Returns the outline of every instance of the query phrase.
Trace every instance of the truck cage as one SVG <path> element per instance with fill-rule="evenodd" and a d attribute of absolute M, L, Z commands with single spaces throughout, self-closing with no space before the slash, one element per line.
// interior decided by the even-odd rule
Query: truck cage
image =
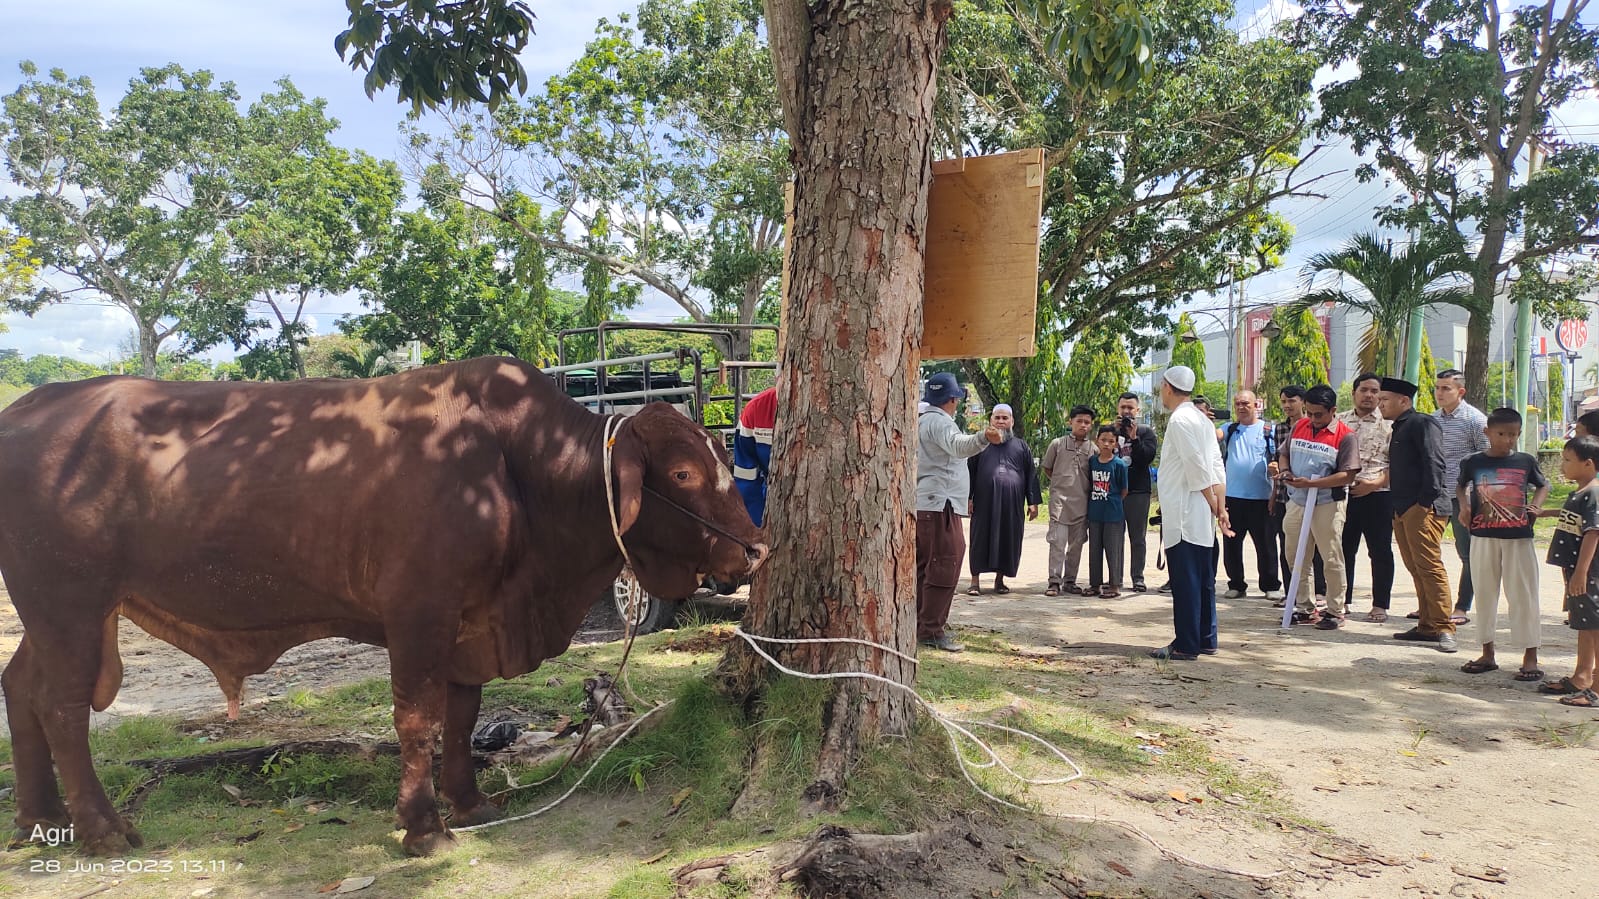
<path fill-rule="evenodd" d="M 777 361 L 732 360 L 736 336 L 764 331 L 777 332 L 777 326 L 766 324 L 694 324 L 611 321 L 592 326 L 565 329 L 557 333 L 557 365 L 543 369 L 568 396 L 596 412 L 629 414 L 648 402 L 670 402 L 692 420 L 713 431 L 730 447 L 744 404 L 754 395 L 749 388 L 749 372 L 763 370 L 776 371 Z M 689 347 L 651 354 L 606 358 L 607 335 L 621 331 L 638 331 L 709 336 L 723 352 L 723 362 L 707 368 L 700 350 Z M 597 357 L 588 361 L 568 362 L 568 339 L 593 334 Z M 729 401 L 734 405 L 729 424 L 708 424 L 704 417 L 708 404 Z M 707 383 L 727 383 L 729 393 L 711 393 Z M 686 366 L 691 373 L 685 384 L 681 371 Z"/>

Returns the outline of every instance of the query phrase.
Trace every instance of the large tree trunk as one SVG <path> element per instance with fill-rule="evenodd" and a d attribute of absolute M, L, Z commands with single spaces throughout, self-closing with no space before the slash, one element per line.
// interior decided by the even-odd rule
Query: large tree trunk
<path fill-rule="evenodd" d="M 744 626 L 759 634 L 785 638 L 845 637 L 872 640 L 912 654 L 915 640 L 914 461 L 926 215 L 936 66 L 943 48 L 949 3 L 913 0 L 769 0 L 767 22 L 790 130 L 796 182 L 785 345 L 766 528 L 773 553 L 757 576 Z M 908 733 L 914 708 L 904 693 L 858 679 L 836 680 L 826 701 L 820 759 L 807 798 L 828 806 L 862 746 L 878 737 Z M 915 675 L 909 663 L 856 644 L 807 644 L 783 650 L 784 663 L 803 671 L 867 671 L 908 685 Z M 725 682 L 744 699 L 758 693 L 771 671 L 740 647 L 723 662 Z"/>
<path fill-rule="evenodd" d="M 1483 241 L 1475 258 L 1472 275 L 1473 307 L 1468 324 L 1466 363 L 1464 369 L 1468 401 L 1479 408 L 1486 408 L 1488 391 L 1487 377 L 1491 332 L 1494 325 L 1495 296 L 1498 278 L 1502 271 L 1500 263 L 1508 231 L 1508 222 L 1503 211 L 1489 212 L 1484 224 Z M 1496 166 L 1488 192 L 1489 210 L 1502 210 L 1510 191 L 1508 166 Z"/>
<path fill-rule="evenodd" d="M 154 378 L 158 375 L 156 365 L 160 338 L 157 333 L 155 323 L 136 318 L 137 332 L 139 344 L 139 352 L 143 377 Z"/>

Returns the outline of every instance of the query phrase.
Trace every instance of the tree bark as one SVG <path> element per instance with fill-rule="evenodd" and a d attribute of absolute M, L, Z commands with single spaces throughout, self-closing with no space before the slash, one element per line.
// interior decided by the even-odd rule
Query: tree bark
<path fill-rule="evenodd" d="M 1498 278 L 1504 269 L 1501 260 L 1509 226 L 1503 208 L 1509 193 L 1509 170 L 1506 166 L 1495 165 L 1488 193 L 1490 212 L 1484 222 L 1483 241 L 1476 256 L 1472 274 L 1473 308 L 1468 322 L 1467 351 L 1464 372 L 1466 380 L 1467 401 L 1480 408 L 1486 408 L 1488 391 L 1487 377 L 1491 331 L 1494 325 L 1494 303 Z"/>
<path fill-rule="evenodd" d="M 910 654 L 915 640 L 914 457 L 925 238 L 936 67 L 945 42 L 948 0 L 768 0 L 768 27 L 790 134 L 796 183 L 785 344 L 766 528 L 773 553 L 756 578 L 744 626 L 755 633 L 784 638 L 849 637 L 881 643 Z M 858 679 L 831 681 L 815 778 L 806 795 L 814 804 L 830 806 L 861 747 L 881 736 L 906 734 L 913 721 L 913 703 L 903 692 Z M 858 644 L 808 644 L 781 651 L 785 664 L 803 671 L 865 671 L 907 684 L 914 679 L 913 665 Z M 771 672 L 739 644 L 723 663 L 724 684 L 746 699 L 757 694 Z"/>
<path fill-rule="evenodd" d="M 160 338 L 156 332 L 156 327 L 154 323 L 144 321 L 136 316 L 136 321 L 139 344 L 139 351 L 143 377 L 156 378 L 157 374 L 156 364 Z"/>

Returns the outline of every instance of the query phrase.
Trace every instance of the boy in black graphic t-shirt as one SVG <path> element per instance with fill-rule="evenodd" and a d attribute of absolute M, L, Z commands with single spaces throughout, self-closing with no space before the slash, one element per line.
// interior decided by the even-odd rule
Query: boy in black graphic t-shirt
<path fill-rule="evenodd" d="M 1497 669 L 1494 644 L 1501 585 L 1509 603 L 1513 640 L 1525 650 L 1516 681 L 1536 681 L 1543 678 L 1537 659 L 1540 636 L 1538 597 L 1538 561 L 1533 539 L 1533 523 L 1550 489 L 1533 455 L 1514 451 L 1521 434 L 1521 416 L 1514 410 L 1500 407 L 1487 416 L 1488 450 L 1468 456 L 1460 465 L 1457 487 L 1461 525 L 1468 528 L 1473 541 L 1470 576 L 1476 589 L 1478 634 L 1483 646 L 1482 655 L 1462 666 L 1464 673 L 1483 673 Z"/>
<path fill-rule="evenodd" d="M 1562 475 L 1576 483 L 1577 487 L 1558 514 L 1559 520 L 1548 554 L 1548 562 L 1561 568 L 1565 576 L 1565 595 L 1569 626 L 1578 631 L 1578 653 L 1573 675 L 1540 684 L 1539 693 L 1562 695 L 1562 704 L 1588 708 L 1599 707 L 1599 697 L 1594 690 L 1596 676 L 1599 672 L 1599 565 L 1594 564 L 1594 556 L 1599 553 L 1599 453 L 1599 437 L 1583 436 L 1567 441 L 1563 452 Z"/>

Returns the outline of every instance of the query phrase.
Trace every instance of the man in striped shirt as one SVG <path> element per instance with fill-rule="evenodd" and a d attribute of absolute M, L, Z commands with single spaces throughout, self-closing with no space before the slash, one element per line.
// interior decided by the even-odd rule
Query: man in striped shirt
<path fill-rule="evenodd" d="M 1461 462 L 1474 453 L 1486 451 L 1488 446 L 1486 432 L 1487 420 L 1485 414 L 1465 401 L 1465 383 L 1463 373 L 1455 368 L 1438 373 L 1434 391 L 1438 409 L 1435 415 L 1440 425 L 1445 466 L 1445 484 L 1453 486 L 1457 481 Z M 1450 619 L 1457 625 L 1466 623 L 1473 603 L 1474 594 L 1469 562 L 1471 537 L 1469 529 L 1461 525 L 1458 497 L 1454 497 L 1450 524 L 1457 554 L 1462 566 L 1456 603 Z"/>

